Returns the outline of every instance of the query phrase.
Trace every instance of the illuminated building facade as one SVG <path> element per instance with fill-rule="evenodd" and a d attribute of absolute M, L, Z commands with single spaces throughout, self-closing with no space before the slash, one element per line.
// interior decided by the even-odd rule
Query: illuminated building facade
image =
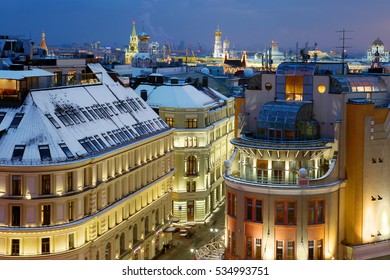
<path fill-rule="evenodd" d="M 224 54 L 223 50 L 222 41 L 222 32 L 218 26 L 217 30 L 215 32 L 215 39 L 213 55 L 214 58 L 222 58 Z"/>
<path fill-rule="evenodd" d="M 390 117 L 388 105 L 390 101 L 388 76 L 370 75 L 341 75 L 342 64 L 317 63 L 283 63 L 278 66 L 276 73 L 265 73 L 252 77 L 245 94 L 245 117 L 243 134 L 231 141 L 235 148 L 233 156 L 225 162 L 226 202 L 226 259 L 357 259 L 388 258 L 390 254 L 390 205 L 389 170 L 388 161 L 390 157 L 389 128 Z"/>
<path fill-rule="evenodd" d="M 389 52 L 390 51 L 386 50 L 383 42 L 380 38 L 377 38 L 372 44 L 370 49 L 367 52 L 367 60 L 372 61 L 373 61 L 374 57 L 375 57 L 376 53 L 378 53 L 380 57 L 380 62 L 388 62 L 390 61 Z"/>
<path fill-rule="evenodd" d="M 135 26 L 136 22 L 134 21 L 131 23 L 133 24 L 132 31 L 130 38 L 130 42 L 128 48 L 126 49 L 125 56 L 125 64 L 131 64 L 132 60 L 132 59 L 138 52 L 138 37 L 137 35 Z"/>
<path fill-rule="evenodd" d="M 171 233 L 164 232 L 171 216 L 171 192 L 174 167 L 172 130 L 162 120 L 135 92 L 116 83 L 99 64 L 88 64 L 79 75 L 72 75 L 74 82 L 60 85 L 56 82 L 62 75 L 39 69 L 7 71 L 0 71 L 0 209 L 0 259 L 151 259 L 172 239 Z"/>
<path fill-rule="evenodd" d="M 225 199 L 225 195 L 223 179 L 223 163 L 230 156 L 232 149 L 230 142 L 234 135 L 234 99 L 226 97 L 208 86 L 208 80 L 205 76 L 200 85 L 196 87 L 188 82 L 179 81 L 176 77 L 164 82 L 162 74 L 153 74 L 148 77 L 149 81 L 137 87 L 136 91 L 145 99 L 148 104 L 158 112 L 160 116 L 170 127 L 174 128 L 175 170 L 172 197 L 172 205 L 173 216 L 179 219 L 181 223 L 194 222 L 204 222 Z"/>

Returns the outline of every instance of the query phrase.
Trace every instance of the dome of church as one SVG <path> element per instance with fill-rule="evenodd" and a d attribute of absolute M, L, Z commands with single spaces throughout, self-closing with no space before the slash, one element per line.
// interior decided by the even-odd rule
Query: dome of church
<path fill-rule="evenodd" d="M 373 43 L 372 45 L 378 46 L 382 46 L 385 44 L 380 40 L 379 36 Z"/>

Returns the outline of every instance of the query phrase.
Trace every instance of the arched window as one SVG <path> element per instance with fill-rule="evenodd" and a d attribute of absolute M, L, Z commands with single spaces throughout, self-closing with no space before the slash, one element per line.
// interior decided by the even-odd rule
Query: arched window
<path fill-rule="evenodd" d="M 186 166 L 186 172 L 187 176 L 193 176 L 197 175 L 197 158 L 194 156 L 192 155 L 187 157 Z"/>
<path fill-rule="evenodd" d="M 137 244 L 138 238 L 137 225 L 136 223 L 133 227 L 133 246 L 136 242 Z"/>
<path fill-rule="evenodd" d="M 126 234 L 122 233 L 120 239 L 120 254 L 124 253 L 126 251 L 125 244 L 125 235 Z"/>
<path fill-rule="evenodd" d="M 105 260 L 111 260 L 111 245 L 109 242 L 106 246 L 105 251 Z"/>

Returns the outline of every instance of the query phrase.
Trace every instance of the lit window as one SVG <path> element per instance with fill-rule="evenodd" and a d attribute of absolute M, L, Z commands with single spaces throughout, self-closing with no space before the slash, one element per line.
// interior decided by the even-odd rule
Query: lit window
<path fill-rule="evenodd" d="M 326 90 L 326 86 L 322 84 L 318 85 L 317 89 L 320 94 L 324 93 Z"/>
<path fill-rule="evenodd" d="M 302 101 L 303 99 L 303 76 L 286 76 L 285 85 L 286 100 L 291 100 Z"/>
<path fill-rule="evenodd" d="M 321 224 L 325 222 L 325 218 L 324 209 L 325 201 L 323 200 L 312 200 L 314 201 L 309 201 L 308 208 L 308 224 Z"/>
<path fill-rule="evenodd" d="M 166 118 L 166 123 L 169 127 L 173 128 L 171 127 L 174 127 L 174 118 Z"/>
<path fill-rule="evenodd" d="M 185 122 L 185 127 L 188 128 L 197 128 L 197 120 L 196 118 L 192 118 L 190 119 L 186 119 Z"/>
<path fill-rule="evenodd" d="M 275 224 L 280 225 L 295 225 L 296 223 L 296 202 L 288 201 L 279 201 L 275 202 L 275 211 L 276 213 Z"/>
<path fill-rule="evenodd" d="M 186 175 L 189 176 L 196 176 L 198 173 L 197 158 L 195 156 L 191 155 L 192 156 L 188 156 L 186 162 Z"/>

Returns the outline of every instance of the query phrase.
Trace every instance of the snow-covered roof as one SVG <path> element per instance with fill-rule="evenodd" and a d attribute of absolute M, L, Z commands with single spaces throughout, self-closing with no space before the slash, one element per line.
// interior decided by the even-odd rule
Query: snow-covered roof
<path fill-rule="evenodd" d="M 29 70 L 11 70 L 13 71 L 7 70 L 0 70 L 0 79 L 20 80 L 21 80 L 28 77 L 54 76 L 54 74 L 45 70 L 33 68 Z"/>
<path fill-rule="evenodd" d="M 103 72 L 103 84 L 40 90 L 29 93 L 22 106 L 15 108 L 3 106 L 0 100 L 0 164 L 7 165 L 34 165 L 59 163 L 92 156 L 129 145 L 142 139 L 164 132 L 169 128 L 149 106 L 131 89 L 114 82 L 99 64 L 89 65 L 93 72 Z"/>
<path fill-rule="evenodd" d="M 139 95 L 143 89 L 147 91 L 147 103 L 152 107 L 161 107 L 184 108 L 203 108 L 214 107 L 214 106 L 225 102 L 228 98 L 225 96 L 210 88 L 204 88 L 200 90 L 193 86 L 188 84 L 166 84 L 158 86 L 144 84 L 136 87 L 136 91 Z"/>

